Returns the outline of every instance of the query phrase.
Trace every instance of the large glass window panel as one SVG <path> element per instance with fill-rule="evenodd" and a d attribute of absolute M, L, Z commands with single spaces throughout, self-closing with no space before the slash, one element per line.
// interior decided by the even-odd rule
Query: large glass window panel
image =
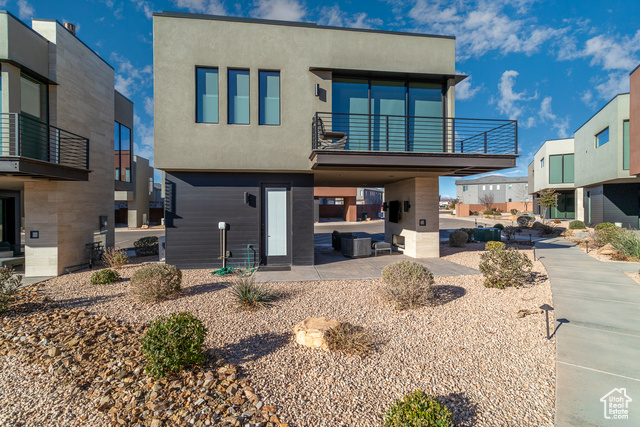
<path fill-rule="evenodd" d="M 575 219 L 575 194 L 571 193 L 565 195 L 566 219 Z"/>
<path fill-rule="evenodd" d="M 280 72 L 276 71 L 260 71 L 259 76 L 259 125 L 280 125 Z"/>
<path fill-rule="evenodd" d="M 115 180 L 120 181 L 120 164 L 121 160 L 120 149 L 120 125 L 118 122 L 114 122 L 114 150 L 115 176 Z"/>
<path fill-rule="evenodd" d="M 228 122 L 231 124 L 250 124 L 249 84 L 249 70 L 229 70 L 228 75 L 229 84 L 228 85 L 228 102 L 229 106 L 228 111 Z"/>
<path fill-rule="evenodd" d="M 121 181 L 127 182 L 131 182 L 131 177 L 125 173 L 130 169 L 131 165 L 132 156 L 131 155 L 131 130 L 127 127 L 121 124 L 120 129 L 120 152 L 121 162 L 120 166 L 122 175 L 121 176 Z"/>
<path fill-rule="evenodd" d="M 563 183 L 574 183 L 574 154 L 565 154 L 563 157 Z"/>
<path fill-rule="evenodd" d="M 330 131 L 347 133 L 348 137 L 347 144 L 347 148 L 353 150 L 369 150 L 369 87 L 368 80 L 356 79 L 346 79 L 334 78 L 332 84 L 332 123 L 324 123 L 326 131 Z"/>
<path fill-rule="evenodd" d="M 441 118 L 443 114 L 442 91 L 441 85 L 432 83 L 409 83 L 408 95 L 409 103 L 409 149 L 412 151 L 435 152 L 442 151 L 443 147 L 443 126 Z"/>
<path fill-rule="evenodd" d="M 20 121 L 21 145 L 21 155 L 28 158 L 46 161 L 56 161 L 55 155 L 50 157 L 49 153 L 57 153 L 57 146 L 49 141 L 47 123 L 48 121 L 46 103 L 47 102 L 46 91 L 47 85 L 24 75 L 21 75 L 21 112 L 23 116 Z"/>
<path fill-rule="evenodd" d="M 198 123 L 219 123 L 219 89 L 218 70 L 210 68 L 196 68 L 196 75 L 197 109 L 197 117 L 196 119 Z"/>
<path fill-rule="evenodd" d="M 406 151 L 406 87 L 404 82 L 382 81 L 371 81 L 371 88 L 372 140 L 372 150 L 397 151 Z"/>
<path fill-rule="evenodd" d="M 596 147 L 599 147 L 605 144 L 609 141 L 609 129 L 607 126 L 607 128 L 596 135 Z"/>
<path fill-rule="evenodd" d="M 549 158 L 549 183 L 553 184 L 563 183 L 563 155 L 550 155 Z"/>
<path fill-rule="evenodd" d="M 35 119 L 46 122 L 46 85 L 23 75 L 21 78 L 21 112 Z"/>
<path fill-rule="evenodd" d="M 623 123 L 623 170 L 629 170 L 630 147 L 629 142 L 629 120 L 625 120 Z"/>

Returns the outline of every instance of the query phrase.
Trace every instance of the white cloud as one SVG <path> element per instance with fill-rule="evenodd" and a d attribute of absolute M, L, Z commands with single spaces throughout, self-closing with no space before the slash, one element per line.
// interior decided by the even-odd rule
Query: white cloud
<path fill-rule="evenodd" d="M 198 13 L 203 13 L 215 15 L 226 15 L 225 8 L 219 0 L 172 0 L 173 4 L 177 7 L 181 8 L 185 8 L 191 12 Z"/>
<path fill-rule="evenodd" d="M 136 5 L 136 9 L 142 11 L 148 19 L 151 19 L 155 8 L 153 4 L 149 1 L 143 0 L 130 0 Z"/>
<path fill-rule="evenodd" d="M 35 12 L 35 9 L 25 0 L 18 0 L 17 5 L 18 3 L 18 15 L 21 20 L 26 20 L 30 19 L 34 16 Z"/>
<path fill-rule="evenodd" d="M 150 164 L 153 165 L 153 148 L 154 136 L 153 123 L 149 123 L 143 122 L 137 114 L 134 114 L 134 154 L 146 158 L 150 160 Z"/>
<path fill-rule="evenodd" d="M 457 101 L 461 101 L 470 100 L 474 98 L 476 94 L 484 90 L 484 85 L 472 87 L 472 77 L 468 76 L 466 79 L 459 83 L 455 87 L 455 97 Z M 461 74 L 466 74 L 461 71 L 456 71 L 456 73 Z"/>
<path fill-rule="evenodd" d="M 560 118 L 555 114 L 553 113 L 551 103 L 553 98 L 549 96 L 544 98 L 541 103 L 541 106 L 538 114 L 540 119 L 544 123 L 550 123 L 552 128 L 556 130 L 561 138 L 565 138 L 569 136 L 568 130 L 569 124 L 569 117 Z"/>
<path fill-rule="evenodd" d="M 526 119 L 528 120 L 521 121 L 519 122 L 519 126 L 526 129 L 534 127 L 536 124 L 536 122 L 535 117 L 531 116 Z"/>
<path fill-rule="evenodd" d="M 506 70 L 502 75 L 498 86 L 500 94 L 500 97 L 497 101 L 498 108 L 501 113 L 507 115 L 511 120 L 515 120 L 523 113 L 524 109 L 521 102 L 537 98 L 537 93 L 530 97 L 527 97 L 526 91 L 520 92 L 515 92 L 514 89 L 516 77 L 520 74 L 514 70 Z"/>
<path fill-rule="evenodd" d="M 306 13 L 305 9 L 302 4 L 295 0 L 258 0 L 256 3 L 257 7 L 252 12 L 253 16 L 264 19 L 268 19 L 290 21 L 301 21 Z"/>
<path fill-rule="evenodd" d="M 154 99 L 151 97 L 145 97 L 144 102 L 144 109 L 147 114 L 152 117 L 153 117 L 154 113 Z"/>
<path fill-rule="evenodd" d="M 619 70 L 630 71 L 637 65 L 638 61 L 636 54 L 640 48 L 640 30 L 638 30 L 633 38 L 625 37 L 620 40 L 614 40 L 612 37 L 601 35 L 592 38 L 587 41 L 580 56 L 591 57 L 591 65 L 602 65 L 603 70 Z"/>
<path fill-rule="evenodd" d="M 597 104 L 596 103 L 593 96 L 593 92 L 590 90 L 586 90 L 581 96 L 581 101 L 586 105 L 591 108 L 595 108 Z"/>
<path fill-rule="evenodd" d="M 598 94 L 599 98 L 608 101 L 617 95 L 617 94 L 630 92 L 630 84 L 629 73 L 625 71 L 621 72 L 611 72 L 598 84 L 595 87 Z"/>
<path fill-rule="evenodd" d="M 503 54 L 514 52 L 529 55 L 538 52 L 543 44 L 558 37 L 567 32 L 566 28 L 559 29 L 535 25 L 529 18 L 519 19 L 511 19 L 503 10 L 506 5 L 514 6 L 520 11 L 530 3 L 529 1 L 518 1 L 510 3 L 493 2 L 481 2 L 476 5 L 463 2 L 458 2 L 452 5 L 441 0 L 432 1 L 418 0 L 414 6 L 408 13 L 409 17 L 422 27 L 418 30 L 456 36 L 457 58 L 463 60 L 472 57 L 479 57 L 490 51 L 498 51 Z"/>
<path fill-rule="evenodd" d="M 153 78 L 153 69 L 151 65 L 147 65 L 140 69 L 136 68 L 128 59 L 114 52 L 111 55 L 111 60 L 117 63 L 115 79 L 115 88 L 126 97 L 130 97 L 141 89 L 151 87 Z"/>
<path fill-rule="evenodd" d="M 376 26 L 380 26 L 384 23 L 382 20 L 375 18 L 369 18 L 366 13 L 358 13 L 351 15 L 346 12 L 342 11 L 338 5 L 334 5 L 332 8 L 324 7 L 320 9 L 318 23 L 324 25 L 341 27 L 364 28 L 372 28 Z"/>

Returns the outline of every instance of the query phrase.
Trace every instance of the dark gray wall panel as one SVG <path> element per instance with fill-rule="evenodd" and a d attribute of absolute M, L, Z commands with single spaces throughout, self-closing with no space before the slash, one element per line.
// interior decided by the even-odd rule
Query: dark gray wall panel
<path fill-rule="evenodd" d="M 583 203 L 585 215 L 585 222 L 589 223 L 594 225 L 599 223 L 604 222 L 603 217 L 603 207 L 604 203 L 603 186 L 597 186 L 595 187 L 591 187 L 585 188 Z M 589 218 L 589 198 L 586 194 L 590 194 L 591 202 L 591 218 Z"/>
<path fill-rule="evenodd" d="M 313 176 L 306 174 L 262 174 L 178 172 L 166 173 L 165 219 L 167 244 L 166 261 L 181 268 L 221 268 L 219 222 L 229 223 L 227 234 L 227 250 L 232 252 L 226 265 L 236 267 L 246 267 L 259 264 L 261 237 L 261 183 L 288 183 L 291 187 L 293 265 L 313 265 Z M 249 193 L 249 204 L 245 204 L 244 192 Z M 247 245 L 252 245 L 247 254 Z"/>
<path fill-rule="evenodd" d="M 633 183 L 627 184 L 607 184 L 603 185 L 604 194 L 603 203 L 603 221 L 613 223 L 620 222 L 624 228 L 638 228 L 639 201 L 638 196 L 640 190 L 640 184 Z"/>

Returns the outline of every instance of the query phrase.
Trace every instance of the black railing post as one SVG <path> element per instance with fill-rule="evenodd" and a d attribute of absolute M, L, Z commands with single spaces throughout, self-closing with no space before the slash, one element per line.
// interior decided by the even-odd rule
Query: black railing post
<path fill-rule="evenodd" d="M 405 151 L 409 152 L 410 150 L 411 152 L 410 139 L 410 132 L 409 128 L 410 124 L 409 116 L 405 116 Z"/>
<path fill-rule="evenodd" d="M 21 153 L 21 131 L 22 125 L 21 120 L 21 116 L 18 115 L 18 113 L 14 113 L 15 121 L 16 149 L 16 156 L 20 157 Z"/>
<path fill-rule="evenodd" d="M 455 131 L 455 117 L 453 117 L 449 119 L 451 123 L 451 127 L 452 143 L 452 152 L 455 153 L 456 151 Z"/>
<path fill-rule="evenodd" d="M 445 153 L 449 151 L 448 148 L 447 134 L 447 130 L 446 125 L 447 127 L 447 122 L 446 117 L 442 116 L 442 127 L 443 147 L 443 152 Z"/>
<path fill-rule="evenodd" d="M 515 153 L 517 156 L 518 152 L 518 126 L 517 121 L 514 122 L 515 126 Z"/>
<path fill-rule="evenodd" d="M 485 130 L 484 135 L 484 153 L 487 154 L 487 133 Z"/>
<path fill-rule="evenodd" d="M 385 116 L 386 120 L 386 151 L 389 151 L 389 116 L 387 115 Z"/>

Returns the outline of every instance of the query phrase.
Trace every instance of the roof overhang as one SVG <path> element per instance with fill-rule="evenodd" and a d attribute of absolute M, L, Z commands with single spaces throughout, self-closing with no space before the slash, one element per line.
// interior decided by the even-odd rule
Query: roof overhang
<path fill-rule="evenodd" d="M 353 77 L 377 79 L 401 79 L 415 81 L 447 81 L 450 79 L 454 79 L 456 84 L 468 77 L 467 75 L 457 74 L 420 73 L 402 72 L 397 72 L 378 70 L 370 70 L 350 69 L 323 67 L 310 67 L 309 70 L 313 72 L 325 72 L 329 71 L 336 75 L 344 77 Z"/>

